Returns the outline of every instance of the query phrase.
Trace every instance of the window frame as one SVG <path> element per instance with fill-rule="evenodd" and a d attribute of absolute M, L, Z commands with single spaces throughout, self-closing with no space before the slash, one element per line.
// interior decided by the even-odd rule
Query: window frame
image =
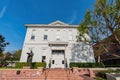
<path fill-rule="evenodd" d="M 35 35 L 31 35 L 31 39 L 30 37 L 31 40 L 35 40 Z"/>
<path fill-rule="evenodd" d="M 43 39 L 46 40 L 48 40 L 48 35 L 44 34 L 44 35 Z"/>

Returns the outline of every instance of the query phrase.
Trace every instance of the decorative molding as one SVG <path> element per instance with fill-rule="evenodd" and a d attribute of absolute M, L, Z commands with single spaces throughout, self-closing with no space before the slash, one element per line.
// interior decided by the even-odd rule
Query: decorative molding
<path fill-rule="evenodd" d="M 61 21 L 57 20 L 57 21 L 51 23 L 46 25 L 47 24 L 25 24 L 25 26 L 30 28 L 33 27 L 31 28 L 35 27 L 48 28 L 77 28 L 79 26 L 77 25 L 69 25 Z"/>

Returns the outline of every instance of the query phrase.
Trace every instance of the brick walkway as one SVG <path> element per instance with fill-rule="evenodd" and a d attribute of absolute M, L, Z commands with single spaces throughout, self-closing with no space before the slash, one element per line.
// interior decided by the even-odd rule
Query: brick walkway
<path fill-rule="evenodd" d="M 71 69 L 23 69 L 19 70 L 0 70 L 0 80 L 95 80 L 91 77 L 89 77 L 90 75 L 90 71 L 84 70 L 75 70 L 75 71 Z"/>

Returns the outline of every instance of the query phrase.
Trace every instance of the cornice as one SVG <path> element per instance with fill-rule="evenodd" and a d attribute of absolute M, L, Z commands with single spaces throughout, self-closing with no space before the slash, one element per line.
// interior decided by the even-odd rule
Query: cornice
<path fill-rule="evenodd" d="M 77 25 L 70 25 L 58 20 L 49 24 L 25 24 L 26 29 L 27 28 L 32 28 L 30 27 L 34 28 L 32 27 L 36 28 L 34 27 L 45 28 L 77 28 L 79 26 Z"/>
<path fill-rule="evenodd" d="M 33 28 L 37 27 L 38 29 L 38 27 L 43 28 L 77 28 L 79 26 L 77 25 L 49 25 L 37 24 L 25 24 L 25 27 L 28 28 L 32 27 Z"/>

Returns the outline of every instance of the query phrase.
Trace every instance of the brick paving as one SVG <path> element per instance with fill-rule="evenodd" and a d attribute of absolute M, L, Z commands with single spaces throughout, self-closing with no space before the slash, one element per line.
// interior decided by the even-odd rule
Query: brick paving
<path fill-rule="evenodd" d="M 66 69 L 58 68 L 52 69 L 52 68 L 50 69 L 28 69 L 12 70 L 0 70 L 0 80 L 94 80 L 92 75 L 94 75 L 92 72 L 92 71 L 85 69 L 74 69 L 76 70 L 72 69 Z"/>

